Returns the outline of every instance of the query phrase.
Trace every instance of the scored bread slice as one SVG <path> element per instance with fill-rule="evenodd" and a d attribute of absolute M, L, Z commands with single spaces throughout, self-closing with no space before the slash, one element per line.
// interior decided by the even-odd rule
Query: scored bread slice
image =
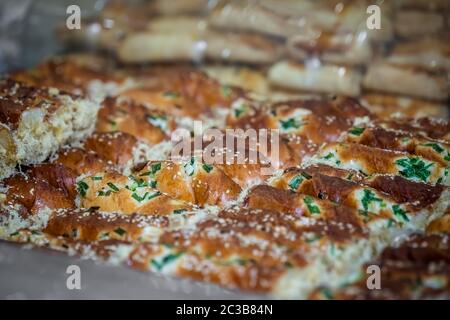
<path fill-rule="evenodd" d="M 0 179 L 12 174 L 17 164 L 29 165 L 42 162 L 59 149 L 62 145 L 77 142 L 91 134 L 94 128 L 99 106 L 89 100 L 73 95 L 62 92 L 54 88 L 40 88 L 29 86 L 17 81 L 8 79 L 0 81 Z"/>

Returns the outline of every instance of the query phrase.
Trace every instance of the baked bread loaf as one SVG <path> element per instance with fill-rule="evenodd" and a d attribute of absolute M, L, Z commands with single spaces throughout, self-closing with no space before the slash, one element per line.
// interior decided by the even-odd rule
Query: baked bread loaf
<path fill-rule="evenodd" d="M 224 85 L 192 67 L 151 67 L 138 70 L 131 67 L 101 68 L 94 73 L 86 72 L 93 66 L 71 65 L 64 58 L 60 74 L 42 64 L 44 72 L 32 79 L 27 72 L 19 74 L 26 81 L 71 87 L 69 95 L 56 89 L 36 88 L 8 79 L 3 84 L 8 89 L 0 101 L 2 121 L 21 124 L 23 115 L 31 111 L 43 114 L 41 126 L 53 127 L 62 113 L 69 129 L 45 131 L 56 141 L 48 151 L 42 150 L 43 139 L 30 129 L 25 138 L 35 135 L 36 147 L 25 149 L 31 160 L 13 161 L 20 171 L 0 181 L 0 238 L 82 255 L 176 277 L 185 277 L 280 298 L 448 298 L 448 265 L 428 270 L 439 259 L 447 254 L 449 198 L 450 124 L 442 119 L 394 117 L 387 120 L 378 117 L 356 99 L 347 97 L 297 99 L 273 102 L 236 87 Z M 88 101 L 73 94 L 74 90 L 87 93 L 85 84 L 103 75 L 102 84 L 110 81 L 118 85 L 97 103 L 88 102 L 89 127 L 73 133 L 81 118 L 75 106 L 66 107 L 61 101 Z M 366 290 L 361 275 L 370 262 L 388 266 L 381 272 L 387 288 L 377 295 Z M 24 148 L 22 140 L 12 139 L 18 130 L 9 125 L 2 132 L 5 159 L 18 156 L 15 148 Z M 171 138 L 178 127 L 193 133 L 184 143 L 190 147 L 188 154 L 177 154 L 179 140 Z M 266 142 L 248 138 L 238 145 L 238 138 L 246 135 L 247 129 L 268 130 Z M 206 119 L 205 128 L 215 128 L 218 137 L 210 132 L 199 141 L 192 122 Z M 422 279 L 420 294 L 407 288 L 413 279 Z M 208 148 L 219 142 L 213 162 L 206 161 Z M 81 74 L 82 84 L 72 81 L 70 75 Z M 391 261 L 408 264 L 393 269 Z M 397 236 L 412 232 L 416 235 L 404 239 Z M 416 255 L 424 254 L 426 259 L 412 259 Z M 395 282 L 399 274 L 405 281 Z M 232 147 L 222 143 L 233 141 Z"/>
<path fill-rule="evenodd" d="M 17 81 L 7 79 L 0 82 L 0 163 L 0 177 L 6 177 L 12 174 L 17 164 L 23 165 L 40 163 L 56 152 L 62 145 L 78 142 L 87 137 L 94 129 L 98 105 L 87 99 L 62 92 L 55 88 L 36 88 Z"/>

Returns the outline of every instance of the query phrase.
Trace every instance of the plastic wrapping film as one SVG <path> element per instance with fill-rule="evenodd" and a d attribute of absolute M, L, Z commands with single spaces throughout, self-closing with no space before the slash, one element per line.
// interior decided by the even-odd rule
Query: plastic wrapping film
<path fill-rule="evenodd" d="M 297 98 L 347 96 L 358 98 L 371 111 L 379 117 L 374 124 L 394 116 L 448 118 L 450 57 L 449 34 L 450 2 L 443 0 L 380 1 L 350 0 L 240 0 L 68 1 L 11 1 L 22 5 L 11 19 L 0 26 L 3 30 L 0 46 L 2 71 L 39 65 L 27 71 L 11 73 L 14 79 L 40 86 L 54 86 L 78 94 L 88 93 L 95 99 L 99 89 L 101 97 L 118 94 L 120 98 L 108 97 L 103 101 L 96 130 L 104 132 L 92 136 L 89 143 L 102 145 L 107 138 L 113 154 L 119 149 L 125 160 L 120 165 L 136 165 L 141 158 L 125 159 L 133 146 L 158 146 L 142 150 L 144 160 L 161 160 L 156 153 L 164 153 L 169 132 L 185 118 L 207 120 L 220 117 L 220 107 L 210 111 L 210 105 L 230 105 L 228 118 L 216 120 L 244 126 L 256 119 L 265 125 L 281 119 L 286 132 L 291 133 L 303 125 L 309 130 L 308 145 L 303 146 L 301 140 L 286 142 L 285 150 L 306 151 L 296 158 L 286 160 L 286 168 L 300 164 L 299 157 L 310 157 L 326 142 L 348 131 L 346 143 L 359 146 L 354 140 L 365 130 L 348 124 L 366 118 L 369 113 L 352 99 L 340 97 L 321 104 L 314 100 L 300 101 L 297 117 L 311 117 L 311 123 L 296 124 L 293 117 L 284 122 L 283 106 L 275 103 Z M 391 235 L 378 243 L 358 239 L 341 262 L 335 262 L 334 243 L 324 236 L 323 241 L 332 248 L 315 256 L 314 264 L 297 273 L 305 263 L 297 253 L 274 251 L 239 252 L 239 245 L 230 249 L 221 237 L 238 225 L 253 226 L 254 211 L 244 212 L 224 211 L 222 219 L 212 219 L 201 225 L 202 239 L 193 233 L 185 237 L 215 252 L 205 252 L 203 261 L 192 255 L 186 263 L 191 269 L 177 271 L 170 264 L 182 255 L 174 247 L 178 234 L 166 233 L 168 245 L 151 243 L 154 229 L 162 228 L 151 215 L 136 220 L 113 213 L 114 209 L 106 210 L 120 227 L 115 229 L 91 208 L 105 208 L 101 201 L 82 205 L 88 212 L 58 212 L 44 233 L 25 230 L 14 231 L 14 241 L 26 242 L 30 239 L 54 249 L 89 256 L 94 255 L 118 263 L 126 262 L 136 268 L 213 282 L 223 286 L 291 298 L 326 298 L 328 293 L 311 291 L 324 283 L 336 288 L 346 281 L 357 281 L 348 274 L 359 274 L 361 266 L 379 254 Z M 204 171 L 216 178 L 205 183 L 218 189 L 202 191 L 206 195 L 224 192 L 225 187 L 248 191 L 246 183 L 253 178 L 262 184 L 245 200 L 255 206 L 267 202 L 269 211 L 288 202 L 282 210 L 290 210 L 289 205 L 305 206 L 310 212 L 330 209 L 332 201 L 315 199 L 301 195 L 302 202 L 292 204 L 292 179 L 284 190 L 269 187 L 246 171 L 237 184 L 219 170 L 203 166 Z M 102 148 L 97 146 L 85 154 L 76 148 L 58 153 L 51 160 L 75 170 L 78 177 L 89 188 L 104 177 L 92 176 L 90 181 L 81 166 L 98 165 L 110 168 L 100 151 L 94 160 L 88 158 Z M 447 148 L 448 134 L 446 124 L 431 123 L 425 118 L 410 126 L 400 118 L 396 124 L 407 131 L 423 130 Z M 389 136 L 393 141 L 380 157 L 380 162 L 398 161 L 396 157 L 410 151 L 392 146 L 405 137 Z M 68 29 L 66 8 L 74 2 L 81 7 L 81 29 Z M 135 203 L 146 199 L 147 194 L 105 204 L 133 204 L 128 213 L 147 213 Z M 246 269 L 252 260 L 238 258 L 241 253 L 256 257 L 261 265 L 256 276 Z M 290 225 L 290 215 L 276 214 L 276 221 L 294 233 L 303 227 Z M 247 227 L 245 240 L 252 244 L 254 230 L 262 233 L 275 243 L 271 231 Z M 167 175 L 154 182 L 161 188 L 178 174 L 173 167 L 167 167 Z M 337 152 L 315 157 L 320 166 L 332 162 L 340 166 L 344 161 L 331 159 Z M 201 73 L 170 74 L 187 66 L 200 69 L 219 83 L 215 83 Z M 350 151 L 363 158 L 377 147 L 362 145 Z M 169 206 L 169 198 L 160 199 L 173 216 L 189 209 Z M 425 191 L 438 198 L 444 188 L 438 182 Z M 447 161 L 443 147 L 427 144 L 437 152 L 440 163 Z M 195 224 L 204 217 L 200 214 L 176 219 Z M 149 99 L 159 109 L 149 117 L 145 104 Z M 296 174 L 297 167 L 278 177 L 280 183 Z M 98 189 L 98 195 L 115 195 L 117 191 L 108 183 L 111 190 Z M 70 152 L 81 152 L 79 163 L 70 163 Z M 116 252 L 108 247 L 109 240 L 127 243 L 118 245 Z M 110 179 L 115 183 L 127 178 L 124 171 Z M 154 169 L 150 167 L 135 169 L 145 177 Z M 406 145 L 426 146 L 420 137 Z M 209 263 L 214 266 L 206 276 L 201 269 Z M 352 237 L 353 226 L 348 223 L 345 236 Z M 442 166 L 436 166 L 436 181 L 444 170 Z M 360 178 L 358 174 L 345 177 L 351 183 Z M 240 222 L 230 226 L 223 225 L 221 220 Z M 133 188 L 154 188 L 141 182 Z M 322 238 L 299 239 L 309 244 Z M 116 130 L 125 131 L 117 135 L 101 135 Z M 231 252 L 230 262 L 219 255 Z M 165 89 L 170 86 L 181 90 L 182 94 Z M 308 181 L 315 172 L 301 174 Z M 369 200 L 385 201 L 369 193 Z M 380 132 L 388 131 L 390 122 L 386 122 Z M 296 175 L 297 189 L 304 179 Z M 335 119 L 345 129 L 333 127 Z M 69 54 L 59 61 L 55 54 Z M 217 263 L 209 261 L 218 252 Z M 323 121 L 322 111 L 331 114 Z M 21 28 L 10 30 L 22 20 Z M 26 174 L 40 174 L 32 168 Z M 276 282 L 282 273 L 284 282 Z M 134 191 L 124 187 L 123 193 Z M 133 234 L 135 226 L 141 234 Z M 166 118 L 157 112 L 170 114 Z M 98 241 L 92 247 L 88 241 Z"/>
<path fill-rule="evenodd" d="M 311 1 L 305 0 L 205 1 L 157 1 L 143 2 L 133 5 L 117 2 L 109 2 L 97 18 L 84 22 L 87 26 L 78 32 L 62 29 L 58 36 L 68 43 L 85 44 L 109 51 L 122 62 L 135 64 L 144 63 L 190 62 L 200 64 L 210 74 L 248 89 L 257 91 L 275 99 L 282 99 L 296 94 L 313 93 L 360 97 L 382 115 L 400 112 L 410 116 L 430 116 L 446 117 L 449 92 L 449 3 L 444 1 Z"/>

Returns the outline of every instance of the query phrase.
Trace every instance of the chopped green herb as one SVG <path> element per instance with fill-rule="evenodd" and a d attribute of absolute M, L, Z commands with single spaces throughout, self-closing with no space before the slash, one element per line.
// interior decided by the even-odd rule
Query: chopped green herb
<path fill-rule="evenodd" d="M 166 131 L 168 130 L 167 121 L 167 117 L 163 115 L 157 115 L 159 116 L 151 115 L 147 115 L 146 117 L 148 122 L 154 126 L 160 128 L 161 130 Z"/>
<path fill-rule="evenodd" d="M 123 236 L 126 232 L 127 231 L 119 227 L 115 229 L 114 228 L 114 232 L 120 236 Z"/>
<path fill-rule="evenodd" d="M 92 175 L 91 180 L 95 181 L 99 181 L 103 179 L 102 178 L 101 176 L 93 176 Z"/>
<path fill-rule="evenodd" d="M 148 194 L 148 192 L 145 193 L 142 197 L 137 194 L 138 193 L 133 192 L 131 196 L 132 196 L 132 198 L 139 202 L 140 202 L 144 201 L 146 197 Z"/>
<path fill-rule="evenodd" d="M 107 184 L 110 188 L 112 191 L 117 192 L 119 191 L 119 188 L 111 182 L 108 182 Z"/>
<path fill-rule="evenodd" d="M 161 164 L 160 162 L 158 163 L 152 164 L 151 169 L 153 174 L 160 170 L 161 170 Z"/>
<path fill-rule="evenodd" d="M 237 258 L 233 260 L 233 262 L 241 266 L 245 266 L 247 264 L 248 260 L 241 258 Z"/>
<path fill-rule="evenodd" d="M 112 120 L 108 120 L 108 123 L 113 127 L 111 128 L 116 129 L 117 127 L 117 122 Z"/>
<path fill-rule="evenodd" d="M 308 179 L 308 180 L 312 178 L 312 176 L 307 173 L 303 171 L 302 170 L 301 174 L 304 178 Z"/>
<path fill-rule="evenodd" d="M 360 136 L 365 130 L 365 128 L 359 127 L 354 127 L 350 129 L 349 132 L 350 133 L 353 135 Z"/>
<path fill-rule="evenodd" d="M 223 97 L 230 97 L 231 93 L 232 95 L 232 90 L 230 86 L 224 85 L 222 87 L 221 85 L 220 92 Z"/>
<path fill-rule="evenodd" d="M 163 96 L 171 98 L 179 98 L 180 96 L 181 95 L 177 92 L 171 91 L 167 91 L 163 93 Z"/>
<path fill-rule="evenodd" d="M 311 214 L 320 214 L 320 210 L 318 206 L 314 203 L 314 199 L 310 196 L 305 196 L 304 198 L 304 202 L 307 206 Z"/>
<path fill-rule="evenodd" d="M 161 170 L 161 163 L 159 162 L 151 165 L 151 170 L 140 174 L 140 176 L 151 176 L 153 175 L 160 170 Z"/>
<path fill-rule="evenodd" d="M 396 161 L 395 163 L 404 169 L 399 172 L 402 176 L 408 178 L 417 178 L 425 182 L 426 182 L 431 173 L 429 169 L 434 164 L 432 163 L 426 165 L 424 161 L 419 158 L 415 157 L 409 158 L 403 158 Z"/>
<path fill-rule="evenodd" d="M 145 192 L 146 193 L 142 196 L 139 196 L 137 193 L 133 192 L 131 196 L 132 196 L 132 198 L 139 202 L 143 202 L 143 201 L 147 200 L 147 201 L 152 199 L 162 194 L 158 191 L 153 193 Z"/>
<path fill-rule="evenodd" d="M 444 160 L 449 161 L 450 161 L 450 152 L 447 154 L 448 155 L 444 157 Z"/>
<path fill-rule="evenodd" d="M 245 113 L 249 110 L 249 106 L 246 105 L 246 104 L 242 104 L 234 110 L 234 114 L 236 118 L 239 118 L 241 115 Z"/>
<path fill-rule="evenodd" d="M 389 219 L 387 223 L 387 228 L 391 228 L 395 223 L 395 220 L 391 219 Z"/>
<path fill-rule="evenodd" d="M 18 231 L 11 233 L 10 236 L 15 236 L 19 235 L 19 231 Z"/>
<path fill-rule="evenodd" d="M 109 232 L 102 232 L 104 233 L 100 234 L 99 238 L 100 240 L 104 240 L 109 238 Z"/>
<path fill-rule="evenodd" d="M 296 176 L 290 180 L 288 184 L 291 189 L 293 190 L 297 190 L 297 189 L 303 180 L 303 177 L 300 175 L 298 175 Z"/>
<path fill-rule="evenodd" d="M 175 209 L 173 212 L 173 214 L 180 214 L 187 211 L 186 209 Z"/>
<path fill-rule="evenodd" d="M 436 151 L 436 152 L 441 153 L 444 151 L 444 147 L 443 149 L 439 144 L 435 143 L 428 143 L 423 145 L 426 146 L 430 147 Z"/>
<path fill-rule="evenodd" d="M 327 288 L 323 288 L 320 290 L 322 294 L 326 299 L 330 300 L 334 299 L 334 297 L 331 290 Z"/>
<path fill-rule="evenodd" d="M 308 243 L 312 243 L 316 241 L 321 239 L 322 237 L 321 235 L 317 234 L 316 233 L 313 237 L 309 238 L 306 239 L 307 244 Z"/>
<path fill-rule="evenodd" d="M 353 177 L 353 173 L 350 173 L 346 178 L 346 179 L 351 181 Z"/>
<path fill-rule="evenodd" d="M 402 143 L 406 143 L 410 141 L 411 139 L 408 137 L 402 137 L 401 140 Z"/>
<path fill-rule="evenodd" d="M 84 181 L 79 181 L 77 184 L 77 192 L 83 197 L 87 196 L 86 195 L 86 191 L 90 188 L 89 187 Z"/>
<path fill-rule="evenodd" d="M 384 201 L 382 199 L 375 197 L 375 196 L 374 192 L 368 189 L 364 189 L 364 195 L 361 201 L 364 210 L 362 211 L 366 214 L 367 214 L 369 210 L 369 206 L 371 202 L 379 202 L 380 204 Z"/>
<path fill-rule="evenodd" d="M 192 176 L 194 173 L 194 165 L 195 159 L 193 158 L 192 157 L 188 163 L 184 165 L 185 173 L 190 176 Z"/>
<path fill-rule="evenodd" d="M 109 196 L 111 194 L 111 190 L 103 191 L 105 190 L 101 190 L 99 191 L 98 191 L 97 195 L 100 196 Z"/>
<path fill-rule="evenodd" d="M 334 157 L 334 154 L 331 152 L 329 153 L 322 158 L 328 160 Z"/>
<path fill-rule="evenodd" d="M 153 259 L 151 261 L 151 265 L 155 267 L 158 271 L 161 271 L 164 266 L 172 262 L 178 258 L 182 255 L 181 251 L 180 253 L 170 254 L 166 256 L 159 262 L 157 260 Z"/>
<path fill-rule="evenodd" d="M 160 194 L 161 196 L 161 192 L 157 191 L 158 192 L 155 192 L 151 194 L 147 197 L 147 200 L 150 200 L 159 196 Z"/>
<path fill-rule="evenodd" d="M 399 219 L 404 221 L 407 222 L 409 221 L 409 219 L 405 211 L 398 205 L 393 205 L 392 210 L 393 208 L 394 215 L 399 218 Z"/>
<path fill-rule="evenodd" d="M 291 118 L 285 121 L 281 120 L 280 121 L 282 129 L 287 130 L 293 128 L 297 129 L 298 127 L 299 129 L 302 124 L 294 118 Z"/>
<path fill-rule="evenodd" d="M 202 166 L 204 170 L 208 173 L 213 170 L 213 166 L 212 165 L 204 164 Z"/>
<path fill-rule="evenodd" d="M 131 175 L 130 174 L 129 179 L 133 180 L 133 181 L 131 185 L 126 185 L 126 187 L 125 188 L 131 191 L 134 191 L 138 188 L 147 187 L 148 185 L 148 184 L 145 180 L 141 179 L 137 179 L 133 176 Z"/>

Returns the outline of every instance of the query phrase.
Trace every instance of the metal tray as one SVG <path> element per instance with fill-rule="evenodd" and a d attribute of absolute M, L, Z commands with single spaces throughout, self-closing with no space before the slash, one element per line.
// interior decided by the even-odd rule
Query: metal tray
<path fill-rule="evenodd" d="M 0 241 L 0 299 L 174 299 L 178 300 L 205 299 L 261 299 L 265 296 L 254 295 L 226 289 L 210 284 L 183 279 L 172 278 L 152 273 L 146 273 L 133 270 L 124 266 L 113 266 L 98 262 L 68 256 L 62 253 L 45 249 L 41 249 Z M 77 265 L 80 269 L 81 289 L 68 290 L 66 283 L 69 276 L 66 272 L 68 265 Z"/>

